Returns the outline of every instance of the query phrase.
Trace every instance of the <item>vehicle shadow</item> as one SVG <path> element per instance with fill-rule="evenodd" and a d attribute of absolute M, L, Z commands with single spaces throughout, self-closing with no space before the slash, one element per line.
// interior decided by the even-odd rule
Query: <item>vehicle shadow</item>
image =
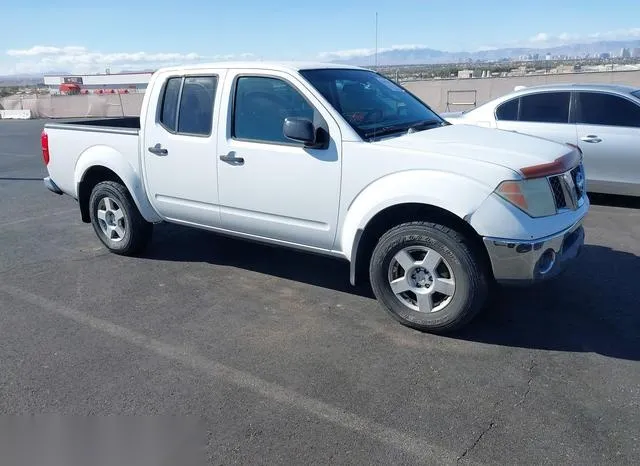
<path fill-rule="evenodd" d="M 640 361 L 640 288 L 637 281 L 640 276 L 640 256 L 600 246 L 586 245 L 576 263 L 560 277 L 550 282 L 530 287 L 519 288 L 505 287 L 499 289 L 487 309 L 465 328 L 449 337 L 459 339 L 513 347 L 574 352 L 593 352 L 610 357 Z M 345 261 L 228 238 L 200 230 L 162 223 L 156 230 L 155 239 L 144 257 L 154 260 L 189 262 L 202 262 L 239 268 L 364 297 L 374 298 L 370 288 L 353 288 L 349 282 L 349 266 Z"/>
<path fill-rule="evenodd" d="M 154 238 L 151 245 L 145 254 L 146 258 L 160 260 L 186 262 L 203 262 L 247 270 L 347 293 L 373 298 L 373 293 L 368 289 L 354 288 L 349 281 L 349 266 L 348 262 L 330 257 L 236 239 L 193 228 L 170 224 L 158 224 L 154 230 Z"/>
<path fill-rule="evenodd" d="M 586 245 L 578 261 L 560 277 L 555 280 L 529 288 L 501 288 L 498 295 L 485 312 L 470 325 L 462 330 L 454 337 L 467 340 L 507 346 L 570 352 L 590 352 L 621 359 L 640 360 L 640 288 L 637 281 L 640 276 L 640 257 L 630 253 L 613 250 L 604 246 Z"/>
<path fill-rule="evenodd" d="M 38 181 L 42 182 L 44 178 L 40 177 L 0 177 L 0 181 Z"/>
<path fill-rule="evenodd" d="M 592 205 L 637 209 L 640 209 L 640 197 L 627 196 L 592 193 L 588 193 L 589 199 Z"/>

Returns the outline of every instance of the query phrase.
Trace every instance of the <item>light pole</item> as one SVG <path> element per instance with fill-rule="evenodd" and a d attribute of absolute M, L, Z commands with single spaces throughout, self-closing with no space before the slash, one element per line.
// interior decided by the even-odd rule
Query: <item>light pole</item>
<path fill-rule="evenodd" d="M 374 57 L 376 71 L 377 71 L 378 63 L 378 12 L 376 12 L 375 15 L 375 59 Z"/>

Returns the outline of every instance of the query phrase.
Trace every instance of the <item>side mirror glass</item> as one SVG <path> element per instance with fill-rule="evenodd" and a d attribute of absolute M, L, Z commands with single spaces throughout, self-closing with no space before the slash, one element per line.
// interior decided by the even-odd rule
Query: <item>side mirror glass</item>
<path fill-rule="evenodd" d="M 303 143 L 306 146 L 312 146 L 316 144 L 316 129 L 310 120 L 302 118 L 286 118 L 283 125 L 283 132 L 286 137 L 292 140 Z"/>

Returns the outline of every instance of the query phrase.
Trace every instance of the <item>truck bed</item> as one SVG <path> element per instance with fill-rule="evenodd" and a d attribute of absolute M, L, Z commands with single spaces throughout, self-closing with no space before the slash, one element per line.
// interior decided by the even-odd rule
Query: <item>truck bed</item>
<path fill-rule="evenodd" d="M 117 117 L 115 118 L 108 118 L 98 119 L 94 118 L 82 119 L 76 119 L 52 122 L 45 124 L 45 128 L 51 128 L 80 131 L 120 133 L 127 134 L 137 134 L 140 129 L 140 117 Z"/>
<path fill-rule="evenodd" d="M 140 170 L 138 156 L 139 146 L 140 119 L 136 117 L 125 117 L 123 118 L 89 119 L 76 119 L 46 123 L 44 129 L 48 137 L 50 160 L 47 168 L 52 181 L 65 193 L 77 198 L 78 183 L 85 169 L 97 161 L 103 166 L 115 172 L 126 172 L 125 168 L 132 169 L 139 174 Z"/>

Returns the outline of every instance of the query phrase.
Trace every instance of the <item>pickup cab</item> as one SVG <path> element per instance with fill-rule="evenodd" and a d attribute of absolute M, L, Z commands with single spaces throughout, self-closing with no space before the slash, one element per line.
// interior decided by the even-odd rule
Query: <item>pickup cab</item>
<path fill-rule="evenodd" d="M 75 197 L 83 222 L 91 223 L 100 241 L 112 252 L 124 255 L 142 254 L 156 223 L 171 222 L 255 241 L 332 256 L 349 262 L 351 284 L 370 286 L 383 308 L 402 324 L 425 331 L 443 333 L 465 326 L 485 305 L 495 283 L 531 283 L 557 276 L 578 254 L 584 242 L 583 219 L 589 208 L 581 153 L 576 147 L 521 134 L 465 125 L 451 125 L 403 87 L 371 70 L 333 64 L 248 62 L 165 68 L 154 73 L 145 92 L 140 117 L 47 123 L 42 134 L 42 152 L 49 176 L 43 181 L 50 191 Z"/>

